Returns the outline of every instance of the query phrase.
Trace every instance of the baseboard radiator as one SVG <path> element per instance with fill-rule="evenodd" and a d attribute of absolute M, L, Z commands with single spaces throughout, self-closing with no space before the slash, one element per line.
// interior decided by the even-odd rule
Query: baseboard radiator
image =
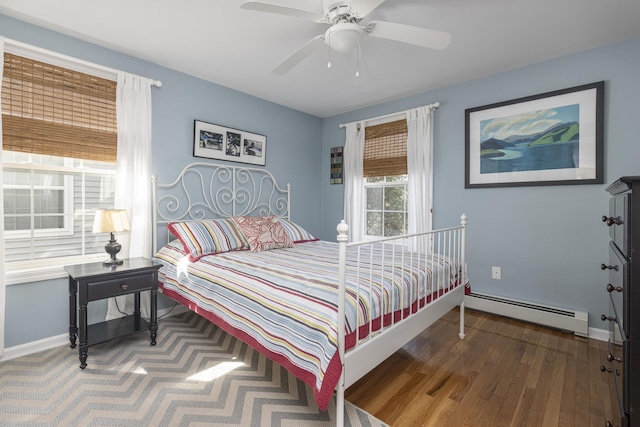
<path fill-rule="evenodd" d="M 471 292 L 471 294 L 465 297 L 465 307 L 516 319 L 530 322 L 572 332 L 576 335 L 588 337 L 588 313 L 549 306 L 481 293 Z"/>

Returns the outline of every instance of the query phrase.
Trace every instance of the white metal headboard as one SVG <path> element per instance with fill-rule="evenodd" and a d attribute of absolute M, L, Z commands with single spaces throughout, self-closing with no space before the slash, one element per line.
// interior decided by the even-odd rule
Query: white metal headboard
<path fill-rule="evenodd" d="M 198 162 L 187 165 L 173 182 L 166 184 L 159 184 L 155 173 L 152 177 L 153 228 L 152 233 L 154 253 L 157 249 L 158 227 L 165 228 L 169 222 L 210 219 L 228 218 L 234 216 L 261 216 L 272 215 L 290 219 L 290 183 L 283 189 L 278 186 L 274 176 L 268 170 L 256 168 L 233 166 L 212 163 Z"/>

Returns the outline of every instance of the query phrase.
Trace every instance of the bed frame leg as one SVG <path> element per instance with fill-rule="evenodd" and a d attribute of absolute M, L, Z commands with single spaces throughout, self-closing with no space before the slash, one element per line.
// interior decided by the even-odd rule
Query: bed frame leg
<path fill-rule="evenodd" d="M 459 335 L 460 339 L 464 339 L 465 335 L 464 330 L 464 310 L 465 310 L 464 306 L 464 302 L 463 300 L 460 304 L 460 328 Z"/>
<path fill-rule="evenodd" d="M 345 392 L 344 381 L 344 364 L 343 366 L 342 373 L 339 381 L 337 389 L 336 402 L 336 427 L 343 427 L 344 425 L 345 412 L 344 397 Z"/>

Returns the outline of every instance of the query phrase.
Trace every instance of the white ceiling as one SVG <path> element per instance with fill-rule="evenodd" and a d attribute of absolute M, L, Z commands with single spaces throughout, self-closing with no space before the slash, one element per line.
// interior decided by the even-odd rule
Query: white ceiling
<path fill-rule="evenodd" d="M 360 66 L 361 78 L 355 78 L 355 54 L 331 53 L 332 68 L 327 69 L 328 46 L 313 54 L 284 76 L 273 75 L 270 70 L 302 44 L 325 31 L 328 26 L 296 18 L 240 9 L 243 0 L 0 0 L 0 13 L 42 26 L 301 111 L 323 118 L 364 107 L 542 61 L 567 54 L 640 36 L 640 0 L 388 0 L 366 17 L 361 24 L 373 19 L 419 26 L 448 32 L 453 36 L 449 47 L 442 52 L 377 38 L 365 38 L 361 46 L 369 73 Z M 273 0 L 278 4 L 322 12 L 321 0 Z"/>

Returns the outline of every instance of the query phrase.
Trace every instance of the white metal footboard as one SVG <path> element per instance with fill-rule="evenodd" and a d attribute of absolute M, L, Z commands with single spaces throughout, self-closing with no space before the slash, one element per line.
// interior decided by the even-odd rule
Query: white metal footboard
<path fill-rule="evenodd" d="M 347 270 L 351 269 L 352 278 L 355 270 L 357 287 L 356 298 L 356 308 L 361 303 L 371 305 L 369 301 L 361 301 L 361 287 L 366 286 L 384 286 L 367 279 L 366 275 L 377 275 L 399 274 L 403 282 L 405 275 L 413 276 L 425 270 L 424 279 L 409 283 L 408 288 L 401 287 L 397 297 L 393 292 L 389 296 L 388 307 L 394 307 L 396 303 L 400 306 L 399 316 L 391 312 L 389 322 L 383 322 L 378 330 L 374 332 L 373 315 L 364 325 L 366 337 L 361 338 L 359 332 L 361 326 L 357 327 L 355 346 L 346 352 L 345 333 L 338 333 L 338 348 L 343 367 L 341 377 L 337 387 L 336 412 L 337 427 L 344 424 L 344 393 L 347 388 L 457 305 L 460 305 L 460 339 L 464 338 L 464 292 L 467 281 L 465 258 L 465 233 L 467 218 L 463 213 L 460 226 L 414 235 L 380 239 L 366 242 L 348 243 L 348 225 L 343 222 L 337 226 L 339 249 L 339 278 L 338 331 L 345 331 L 346 317 Z M 365 258 L 373 256 L 374 251 L 387 255 L 378 267 Z M 357 253 L 357 262 L 347 267 L 347 251 Z M 401 301 L 409 301 L 409 309 L 403 308 Z M 362 272 L 361 265 L 367 265 L 368 272 Z M 372 295 L 371 287 L 363 294 Z"/>

